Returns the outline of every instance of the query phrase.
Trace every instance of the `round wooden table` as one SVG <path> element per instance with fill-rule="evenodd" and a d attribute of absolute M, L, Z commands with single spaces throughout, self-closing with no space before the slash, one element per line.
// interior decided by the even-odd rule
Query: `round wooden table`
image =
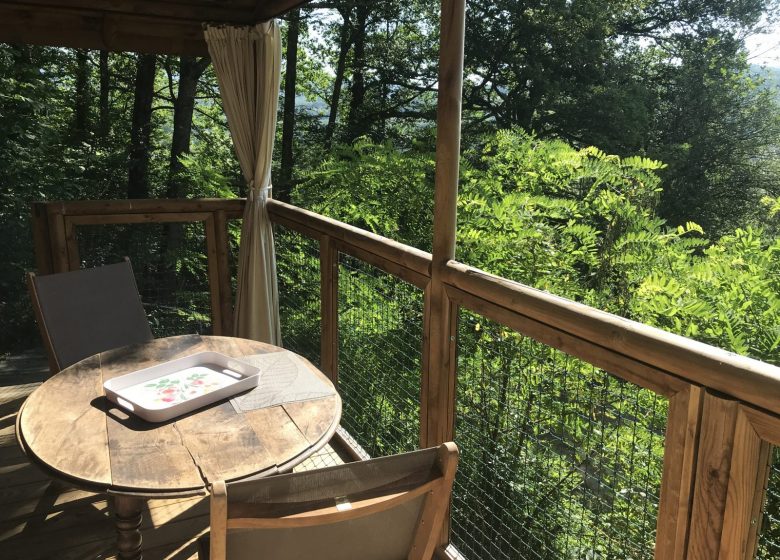
<path fill-rule="evenodd" d="M 273 474 L 290 469 L 327 443 L 337 428 L 341 413 L 341 400 L 338 395 L 237 413 L 229 401 L 224 401 L 164 423 L 152 424 L 124 412 L 105 399 L 102 384 L 108 379 L 179 357 L 202 351 L 215 351 L 234 357 L 282 351 L 279 347 L 243 339 L 190 335 L 162 339 L 101 353 L 79 362 L 50 378 L 32 393 L 22 407 L 17 418 L 17 437 L 26 454 L 54 476 L 84 488 L 108 493 L 114 498 L 119 558 L 141 558 L 141 508 L 145 499 L 205 494 L 211 483 L 220 480 L 230 481 Z M 306 362 L 319 377 L 330 384 L 329 380 L 312 365 Z"/>

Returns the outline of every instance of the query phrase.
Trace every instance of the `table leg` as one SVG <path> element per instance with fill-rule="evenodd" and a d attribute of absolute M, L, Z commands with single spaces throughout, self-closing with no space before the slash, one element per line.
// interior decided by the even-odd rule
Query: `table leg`
<path fill-rule="evenodd" d="M 124 496 L 114 495 L 114 499 L 117 533 L 117 540 L 118 558 L 125 560 L 142 560 L 141 548 L 142 538 L 140 531 L 140 527 L 142 519 L 141 508 L 142 510 L 143 500 L 137 498 Z"/>

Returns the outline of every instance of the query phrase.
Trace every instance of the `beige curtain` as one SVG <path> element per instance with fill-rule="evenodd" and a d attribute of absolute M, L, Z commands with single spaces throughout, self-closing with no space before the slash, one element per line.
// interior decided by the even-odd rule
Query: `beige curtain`
<path fill-rule="evenodd" d="M 279 90 L 281 50 L 279 28 L 275 21 L 245 27 L 205 26 L 205 37 L 218 81 L 228 123 L 243 175 L 248 185 L 248 201 L 243 218 L 238 267 L 238 280 L 235 313 L 235 336 L 281 345 L 275 256 L 272 230 L 266 207 L 271 188 L 271 162 L 275 133 Z"/>

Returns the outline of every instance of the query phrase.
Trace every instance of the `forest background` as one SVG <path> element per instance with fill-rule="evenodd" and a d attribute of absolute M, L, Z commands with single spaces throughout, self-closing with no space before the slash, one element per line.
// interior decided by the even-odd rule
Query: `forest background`
<path fill-rule="evenodd" d="M 780 112 L 777 69 L 752 65 L 744 39 L 776 23 L 779 0 L 730 2 L 658 0 L 497 1 L 473 0 L 468 2 L 457 258 L 463 262 L 593 306 L 780 365 Z M 213 72 L 207 59 L 0 44 L 0 232 L 4 265 L 0 271 L 0 354 L 25 349 L 38 341 L 24 284 L 24 273 L 34 267 L 29 215 L 32 200 L 239 196 L 246 192 L 233 152 Z M 439 4 L 427 2 L 332 0 L 290 13 L 284 21 L 284 71 L 273 179 L 275 197 L 426 250 L 431 244 Z M 544 520 L 547 537 L 537 542 L 513 528 L 510 549 L 539 549 L 552 558 L 583 557 L 563 527 L 580 518 L 579 542 L 604 542 L 601 557 L 642 557 L 654 529 L 652 510 L 611 508 L 606 523 L 599 490 L 541 516 L 539 500 L 573 495 L 589 478 L 568 476 L 567 466 L 582 460 L 561 451 L 550 452 L 560 463 L 531 461 L 520 451 L 527 442 L 503 436 L 500 426 L 523 424 L 517 413 L 547 378 L 565 371 L 589 390 L 566 404 L 586 408 L 616 400 L 611 388 L 594 396 L 590 371 L 518 339 L 502 327 L 465 315 L 459 342 L 469 385 L 460 405 L 486 455 L 502 457 L 500 484 L 469 474 L 469 455 L 463 465 L 475 502 L 463 498 L 456 506 L 477 520 L 455 522 L 456 530 L 469 534 L 476 557 L 504 557 L 491 531 L 500 525 L 532 526 L 531 516 Z M 175 314 L 185 325 L 203 322 L 203 293 L 194 288 L 205 277 L 202 239 L 194 229 L 162 228 L 151 238 L 93 239 L 88 265 L 125 253 L 145 272 L 158 267 L 154 289 L 176 291 Z M 371 284 L 346 296 L 351 330 L 376 337 L 404 335 L 417 345 L 421 336 L 399 323 L 376 326 L 372 309 L 404 317 L 402 289 Z M 665 406 L 620 388 L 620 398 L 632 402 L 646 432 L 629 438 L 631 447 L 644 437 L 650 466 L 663 450 L 654 438 Z M 313 281 L 296 264 L 307 256 L 300 239 L 281 237 L 279 267 L 287 297 Z M 638 469 L 633 465 L 596 469 L 616 493 L 640 480 L 645 487 L 656 485 L 660 472 Z M 290 314 L 284 341 L 294 348 L 317 336 L 306 326 L 317 322 L 305 314 Z M 392 444 L 378 435 L 363 442 L 375 454 L 413 446 L 416 429 L 400 426 Z M 368 393 L 351 413 L 368 423 L 409 417 L 386 409 L 368 418 L 376 404 Z M 503 504 L 504 520 L 474 516 L 485 501 Z M 355 391 L 388 372 L 364 370 Z M 559 481 L 530 493 L 522 479 Z M 584 447 L 574 428 L 565 438 L 574 450 Z M 400 356 L 393 362 L 415 372 L 416 359 Z M 301 293 L 298 302 L 315 314 L 317 302 Z M 506 390 L 520 379 L 524 381 L 511 398 Z M 363 355 L 361 364 L 389 363 Z"/>

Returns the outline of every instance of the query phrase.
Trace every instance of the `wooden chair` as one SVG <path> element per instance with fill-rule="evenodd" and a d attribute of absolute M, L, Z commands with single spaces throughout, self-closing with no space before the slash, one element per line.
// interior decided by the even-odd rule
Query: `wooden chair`
<path fill-rule="evenodd" d="M 96 353 L 121 346 L 148 341 L 154 339 L 140 299 L 129 259 L 119 263 L 95 268 L 41 276 L 28 273 L 28 284 L 36 317 L 47 353 L 52 374 Z"/>
<path fill-rule="evenodd" d="M 438 542 L 449 502 L 458 459 L 458 450 L 454 443 L 445 443 L 439 447 L 294 474 L 280 475 L 258 480 L 233 483 L 215 482 L 211 490 L 210 534 L 199 540 L 199 560 L 244 560 L 251 559 L 286 560 L 316 558 L 320 560 L 371 559 L 376 560 L 431 559 Z"/>

